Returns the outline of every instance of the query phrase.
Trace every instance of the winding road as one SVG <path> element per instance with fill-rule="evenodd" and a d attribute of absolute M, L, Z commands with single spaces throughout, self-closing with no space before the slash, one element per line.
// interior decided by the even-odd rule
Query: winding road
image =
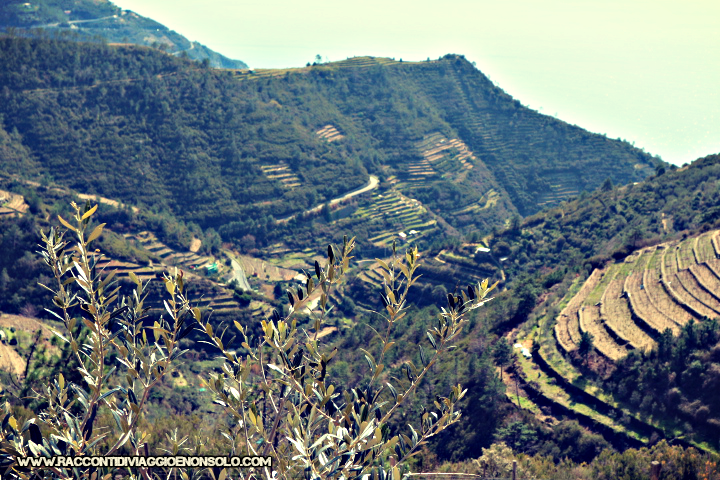
<path fill-rule="evenodd" d="M 311 209 L 305 211 L 282 219 L 278 219 L 276 223 L 286 223 L 299 215 L 310 214 L 319 212 L 324 206 L 327 203 L 331 206 L 339 203 L 347 199 L 372 190 L 378 187 L 379 183 L 379 178 L 374 175 L 370 175 L 369 180 L 367 185 L 357 190 L 355 190 L 344 195 L 331 200 L 329 202 L 324 202 Z"/>
<path fill-rule="evenodd" d="M 245 291 L 250 291 L 251 289 L 243 269 L 241 265 L 234 257 L 230 257 L 231 258 L 232 272 L 232 279 L 229 281 L 236 280 L 238 283 L 239 287 Z"/>

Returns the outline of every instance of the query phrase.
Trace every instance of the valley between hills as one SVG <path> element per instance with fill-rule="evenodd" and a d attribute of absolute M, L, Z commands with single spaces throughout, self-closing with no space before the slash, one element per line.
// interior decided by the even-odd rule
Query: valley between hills
<path fill-rule="evenodd" d="M 496 86 L 460 54 L 417 63 L 368 56 L 286 70 L 216 68 L 145 46 L 76 42 L 53 34 L 34 38 L 10 32 L 0 39 L 0 342 L 2 393 L 23 422 L 39 404 L 19 394 L 63 370 L 64 346 L 42 329 L 61 329 L 46 288 L 51 273 L 36 253 L 40 233 L 72 217 L 71 201 L 97 207 L 88 228 L 104 225 L 96 239 L 93 272 L 113 273 L 121 294 L 132 295 L 138 281 L 145 286 L 148 323 L 168 315 L 166 275 L 183 275 L 188 297 L 213 332 L 237 322 L 251 335 L 262 337 L 261 321 L 291 314 L 290 303 L 306 301 L 296 315 L 298 326 L 339 351 L 325 373 L 346 394 L 370 377 L 400 384 L 414 381 L 409 366 L 426 366 L 427 331 L 467 286 L 499 282 L 492 300 L 469 313 L 451 351 L 431 368 L 402 415 L 387 426 L 401 432 L 407 417 L 423 416 L 439 394 L 460 383 L 469 390 L 459 404 L 464 420 L 432 438 L 408 464 L 411 471 L 480 473 L 472 461 L 499 452 L 534 478 L 569 475 L 617 477 L 620 464 L 635 464 L 638 471 L 623 478 L 644 478 L 652 460 L 666 461 L 665 479 L 686 464 L 689 478 L 716 478 L 720 395 L 720 156 L 711 155 L 678 169 L 646 152 L 530 110 Z M 182 340 L 188 360 L 159 384 L 147 403 L 151 434 L 203 431 L 216 451 L 228 450 L 223 410 L 213 399 L 207 372 L 222 373 L 223 358 L 199 329 Z M 422 275 L 407 293 L 408 310 L 380 367 L 361 350 L 381 347 L 371 332 L 384 328 L 379 313 L 388 308 L 386 263 L 416 247 Z M 341 252 L 343 234 L 358 242 L 342 282 L 333 289 L 330 311 L 319 329 L 310 311 L 325 303 L 324 293 L 310 286 L 330 252 Z M 226 344 L 237 353 L 251 348 L 236 336 Z M 68 381 L 83 383 L 83 377 L 67 373 Z"/>

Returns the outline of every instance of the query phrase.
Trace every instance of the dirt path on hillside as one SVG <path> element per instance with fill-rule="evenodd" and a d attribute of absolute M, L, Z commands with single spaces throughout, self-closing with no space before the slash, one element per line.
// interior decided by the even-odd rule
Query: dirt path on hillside
<path fill-rule="evenodd" d="M 76 195 L 80 198 L 84 200 L 88 200 L 93 201 L 93 200 L 118 208 L 125 208 L 128 206 L 124 204 L 115 200 L 110 199 L 97 195 L 93 195 L 83 194 L 77 193 Z M 131 208 L 134 213 L 138 213 L 140 208 L 132 206 Z"/>
<path fill-rule="evenodd" d="M 0 370 L 13 373 L 22 376 L 25 372 L 25 362 L 15 350 L 13 347 L 0 343 Z"/>
<path fill-rule="evenodd" d="M 78 20 L 69 20 L 65 22 L 61 22 L 51 23 L 43 25 L 37 25 L 28 28 L 38 29 L 39 28 L 49 28 L 58 27 L 62 23 L 66 23 L 71 25 L 87 23 L 96 22 L 118 17 L 118 15 L 111 15 L 109 16 L 101 17 L 92 19 Z"/>
<path fill-rule="evenodd" d="M 665 233 L 669 233 L 669 228 L 668 222 L 669 222 L 664 212 L 661 213 L 662 223 L 663 229 Z"/>
<path fill-rule="evenodd" d="M 22 330 L 29 333 L 35 333 L 38 329 L 42 330 L 42 336 L 44 340 L 50 340 L 54 335 L 49 327 L 41 321 L 34 318 L 24 316 L 0 313 L 0 327 L 11 328 L 13 327 L 19 330 Z"/>
<path fill-rule="evenodd" d="M 97 195 L 93 195 L 78 193 L 64 187 L 52 187 L 53 190 L 66 195 L 74 195 L 83 200 L 97 201 L 97 202 L 110 205 L 116 208 L 127 208 L 127 205 L 118 201 Z M 16 180 L 27 185 L 37 188 L 42 185 L 38 182 L 21 178 L 16 175 L 12 175 L 11 177 Z M 139 207 L 131 206 L 132 211 L 135 213 L 139 213 Z"/>
<path fill-rule="evenodd" d="M 39 329 L 42 331 L 42 337 L 44 342 L 49 342 L 50 338 L 54 335 L 48 326 L 36 319 L 18 315 L 4 314 L 0 313 L 0 327 L 9 328 L 14 328 L 32 334 Z M 8 345 L 4 343 L 0 343 L 0 370 L 14 373 L 18 375 L 24 375 L 26 360 L 19 355 L 13 346 Z"/>

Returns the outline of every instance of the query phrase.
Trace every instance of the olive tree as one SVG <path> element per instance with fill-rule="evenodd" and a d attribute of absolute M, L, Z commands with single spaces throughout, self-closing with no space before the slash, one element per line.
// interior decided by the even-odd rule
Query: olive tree
<path fill-rule="evenodd" d="M 343 479 L 364 477 L 400 479 L 400 467 L 432 437 L 459 420 L 458 403 L 467 392 L 458 384 L 423 411 L 419 424 L 395 431 L 389 426 L 442 355 L 453 348 L 452 343 L 461 332 L 466 314 L 489 300 L 487 280 L 458 294 L 449 294 L 435 324 L 426 332 L 427 348 L 417 345 L 422 364 L 404 363 L 404 378 L 396 378 L 385 365 L 388 352 L 394 347 L 394 330 L 406 320 L 408 292 L 417 278 L 418 254 L 416 248 L 399 255 L 394 245 L 391 260 L 379 260 L 383 281 L 379 295 L 385 327 L 374 331 L 377 341 L 361 350 L 370 372 L 361 383 L 350 387 L 334 384 L 327 368 L 339 352 L 320 336 L 332 307 L 332 295 L 349 270 L 355 240 L 345 237 L 341 246 L 328 246 L 324 264 L 316 263 L 303 288 L 288 291 L 289 314 L 276 312 L 260 321 L 262 334 L 253 338 L 249 326 L 234 322 L 242 347 L 230 348 L 232 343 L 186 295 L 183 271 L 163 275 L 167 293 L 160 319 L 148 325 L 144 283 L 131 274 L 135 287 L 131 295 L 122 296 L 114 274 L 96 271 L 100 253 L 89 246 L 103 231 L 104 223 L 87 232 L 96 207 L 74 205 L 75 213 L 71 221 L 59 218 L 66 231 L 54 228 L 42 236 L 42 257 L 53 273 L 54 285 L 46 285 L 55 308 L 51 313 L 64 324 L 64 331 L 54 333 L 70 346 L 83 384 L 66 381 L 62 374 L 47 381 L 35 394 L 46 406 L 20 426 L 7 403 L 0 435 L 0 475 L 9 478 L 111 478 L 112 469 L 91 467 L 20 467 L 16 458 L 28 456 L 112 456 L 121 451 L 136 456 L 146 455 L 151 440 L 139 422 L 146 409 L 151 390 L 176 368 L 184 351 L 179 342 L 195 328 L 199 328 L 225 361 L 220 373 L 208 375 L 208 385 L 216 400 L 231 418 L 230 429 L 221 433 L 233 446 L 227 454 L 271 456 L 273 467 L 227 471 L 140 467 L 127 469 L 130 478 L 191 478 L 206 474 L 212 477 Z M 185 438 L 169 437 L 168 454 L 202 454 L 202 442 L 190 445 Z M 116 428 L 96 429 L 99 409 L 110 412 Z M 300 328 L 298 320 L 310 315 L 310 327 Z M 112 354 L 116 355 L 115 365 L 107 366 Z"/>

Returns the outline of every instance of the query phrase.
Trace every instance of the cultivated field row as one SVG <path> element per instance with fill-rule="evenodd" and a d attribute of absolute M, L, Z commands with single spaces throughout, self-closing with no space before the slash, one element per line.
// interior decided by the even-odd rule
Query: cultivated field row
<path fill-rule="evenodd" d="M 345 137 L 332 125 L 327 125 L 315 132 L 319 137 L 324 139 L 330 142 L 336 141 Z"/>
<path fill-rule="evenodd" d="M 642 350 L 649 350 L 654 344 L 652 338 L 636 324 L 631 313 L 629 303 L 626 296 L 623 292 L 624 279 L 618 278 L 610 283 L 604 294 L 603 300 L 601 304 L 601 311 L 609 334 L 619 346 L 628 346 Z"/>
<path fill-rule="evenodd" d="M 276 164 L 261 165 L 260 167 L 268 179 L 279 181 L 284 187 L 290 189 L 295 188 L 301 185 L 301 181 L 285 162 L 280 162 Z"/>
<path fill-rule="evenodd" d="M 422 141 L 416 143 L 416 148 L 421 155 L 423 160 L 411 166 L 414 170 L 407 172 L 411 175 L 416 172 L 421 175 L 431 175 L 437 172 L 448 175 L 455 180 L 465 171 L 475 168 L 473 162 L 476 158 L 464 142 L 458 139 L 449 139 L 437 132 L 429 135 L 426 135 Z"/>
<path fill-rule="evenodd" d="M 556 319 L 554 329 L 555 337 L 560 350 L 569 353 L 577 349 L 582 333 L 587 332 L 593 336 L 596 352 L 615 362 L 631 349 L 647 350 L 655 346 L 655 339 L 668 328 L 676 336 L 689 320 L 702 321 L 706 318 L 720 318 L 720 254 L 717 247 L 718 231 L 680 241 L 646 248 L 626 258 L 624 262 L 593 271 L 583 287 L 568 303 Z"/>
<path fill-rule="evenodd" d="M 146 265 L 122 261 L 106 257 L 101 258 L 97 264 L 97 269 L 108 274 L 115 272 L 116 279 L 129 278 L 131 273 L 144 283 L 155 281 L 159 281 L 163 274 L 173 267 L 183 268 L 189 294 L 192 296 L 194 305 L 203 308 L 211 308 L 215 310 L 230 309 L 238 309 L 238 304 L 234 299 L 232 293 L 201 275 L 193 271 L 208 265 L 214 260 L 210 257 L 204 257 L 192 252 L 178 252 L 158 241 L 154 234 L 147 232 L 141 232 L 137 234 L 125 234 L 124 237 L 133 242 L 136 246 L 145 250 L 162 262 L 151 262 Z M 145 303 L 152 308 L 163 308 L 159 300 L 151 295 Z"/>
<path fill-rule="evenodd" d="M 21 195 L 6 191 L 0 189 L 0 217 L 5 216 L 21 215 L 29 210 L 29 205 L 25 201 L 23 196 Z"/>
<path fill-rule="evenodd" d="M 592 334 L 595 353 L 611 361 L 617 361 L 631 349 L 647 349 L 655 344 L 655 340 L 666 328 L 678 335 L 682 326 L 691 320 L 704 321 L 700 313 L 720 310 L 720 249 L 715 247 L 719 232 L 709 232 L 699 236 L 642 249 L 624 260 L 593 271 L 580 287 L 581 279 L 572 284 L 560 304 L 563 308 L 555 318 L 549 316 L 540 318 L 536 331 L 519 332 L 515 342 L 526 344 L 530 341 L 539 343 L 530 360 L 517 357 L 528 385 L 527 392 L 534 390 L 543 398 L 532 398 L 535 403 L 544 400 L 551 402 L 551 410 L 561 413 L 567 408 L 581 420 L 598 422 L 610 428 L 609 435 L 626 433 L 629 427 L 643 443 L 650 434 L 665 438 L 679 435 L 683 427 L 678 423 L 653 417 L 637 417 L 630 405 L 621 405 L 590 381 L 572 363 L 576 361 L 587 361 L 587 357 L 579 357 L 576 352 L 581 333 Z M 620 428 L 617 422 L 607 422 L 622 416 L 626 419 Z M 703 447 L 687 442 L 698 449 Z M 713 315 L 720 319 L 720 311 Z"/>
<path fill-rule="evenodd" d="M 602 273 L 596 269 L 592 273 L 576 296 L 572 298 L 565 308 L 559 314 L 555 328 L 556 337 L 563 350 L 569 352 L 576 349 L 580 341 L 580 333 L 578 319 L 580 309 L 587 297 L 600 281 Z"/>
<path fill-rule="evenodd" d="M 416 200 L 405 196 L 396 190 L 391 190 L 381 194 L 374 194 L 371 203 L 359 208 L 352 215 L 368 221 L 369 241 L 378 246 L 389 246 L 395 238 L 399 241 L 409 241 L 427 235 L 436 229 L 436 220 L 429 217 L 425 208 Z"/>

